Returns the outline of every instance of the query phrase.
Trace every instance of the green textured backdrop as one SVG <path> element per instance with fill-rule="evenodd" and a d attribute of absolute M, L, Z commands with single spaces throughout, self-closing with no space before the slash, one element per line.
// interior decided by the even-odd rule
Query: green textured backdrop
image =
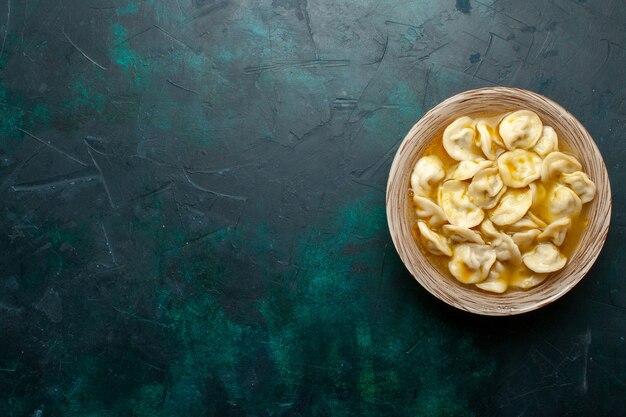
<path fill-rule="evenodd" d="M 0 10 L 0 416 L 464 416 L 623 415 L 626 411 L 626 285 L 624 279 L 624 204 L 626 101 L 626 8 L 620 0 L 486 0 L 412 1 L 302 0 L 244 1 L 226 0 L 2 0 Z M 387 233 L 383 193 L 391 160 L 404 134 L 430 107 L 461 90 L 490 85 L 513 85 L 542 93 L 567 107 L 589 129 L 605 157 L 612 183 L 614 216 L 605 250 L 588 276 L 569 294 L 551 306 L 521 317 L 497 319 L 467 315 L 440 303 L 421 288 L 403 268 Z"/>

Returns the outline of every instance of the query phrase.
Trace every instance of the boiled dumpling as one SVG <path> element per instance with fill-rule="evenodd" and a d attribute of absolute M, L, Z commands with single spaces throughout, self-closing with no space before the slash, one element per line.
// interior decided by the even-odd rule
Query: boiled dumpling
<path fill-rule="evenodd" d="M 571 220 L 566 217 L 561 219 L 556 220 L 548 225 L 545 229 L 538 237 L 538 242 L 551 241 L 554 245 L 558 246 L 562 245 L 564 241 L 568 231 L 571 224 Z"/>
<path fill-rule="evenodd" d="M 531 229 L 524 231 L 516 232 L 511 235 L 512 240 L 517 245 L 521 252 L 526 252 L 531 249 L 534 245 L 537 238 L 542 232 L 537 229 Z"/>
<path fill-rule="evenodd" d="M 442 230 L 445 236 L 446 236 L 451 240 L 457 242 L 470 242 L 484 244 L 484 241 L 479 233 L 471 229 L 447 224 L 442 227 Z"/>
<path fill-rule="evenodd" d="M 472 243 L 465 243 L 459 245 L 454 248 L 453 256 L 448 265 L 451 274 L 459 281 L 463 283 L 468 284 L 479 282 L 483 280 L 487 277 L 492 266 L 496 260 L 496 253 L 494 249 L 487 245 L 476 244 Z"/>
<path fill-rule="evenodd" d="M 545 182 L 554 179 L 558 180 L 562 173 L 571 173 L 582 170 L 581 164 L 572 156 L 559 152 L 552 152 L 546 156 L 542 163 L 541 172 L 541 180 Z"/>
<path fill-rule="evenodd" d="M 567 259 L 564 255 L 562 255 L 556 246 L 551 243 L 540 243 L 530 252 L 523 256 L 523 263 L 531 270 L 538 273 L 550 273 L 561 269 L 565 266 Z"/>
<path fill-rule="evenodd" d="M 485 210 L 490 210 L 494 208 L 499 202 L 502 196 L 503 196 L 507 189 L 507 187 L 503 187 L 497 195 L 493 197 L 489 200 L 485 201 L 482 207 Z"/>
<path fill-rule="evenodd" d="M 544 125 L 536 113 L 526 109 L 488 118 L 460 117 L 448 125 L 443 134 L 442 143 L 446 152 L 455 162 L 431 155 L 418 159 L 411 176 L 411 196 L 415 202 L 419 235 L 425 251 L 437 255 L 450 257 L 447 265 L 451 274 L 459 281 L 466 284 L 475 284 L 481 290 L 501 294 L 511 287 L 525 290 L 540 284 L 551 273 L 562 269 L 567 263 L 567 257 L 560 252 L 572 224 L 580 214 L 583 204 L 592 200 L 596 193 L 596 186 L 582 170 L 580 162 L 568 153 L 559 151 L 559 139 L 554 128 Z"/>
<path fill-rule="evenodd" d="M 555 131 L 552 127 L 548 126 L 544 126 L 543 129 L 542 134 L 535 146 L 533 147 L 533 151 L 543 158 L 547 155 L 552 152 L 558 151 L 558 139 L 557 135 Z"/>
<path fill-rule="evenodd" d="M 526 214 L 532 203 L 532 194 L 530 189 L 510 189 L 505 192 L 496 208 L 489 215 L 490 220 L 495 224 L 500 226 L 513 224 L 522 218 Z"/>
<path fill-rule="evenodd" d="M 517 149 L 512 151 L 506 152 L 499 156 L 497 162 L 499 171 L 503 181 L 507 187 L 517 188 L 521 188 L 526 186 L 540 177 L 542 161 L 539 156 L 532 152 L 520 149 Z"/>
<path fill-rule="evenodd" d="M 525 149 L 533 147 L 539 139 L 542 133 L 543 125 L 538 115 L 531 111 L 527 110 L 520 110 L 509 114 L 502 120 L 499 126 L 499 132 L 507 149 L 511 150 L 520 148 Z"/>
<path fill-rule="evenodd" d="M 547 185 L 540 183 L 535 183 L 531 184 L 531 189 L 533 193 L 532 211 L 532 215 L 535 216 L 534 220 L 542 220 L 549 223 L 561 218 L 566 217 L 574 218 L 579 214 L 582 208 L 582 202 L 576 193 L 569 188 L 560 184 L 553 182 L 548 182 Z"/>
<path fill-rule="evenodd" d="M 547 223 L 533 213 L 530 209 L 527 213 L 528 218 L 532 220 L 535 224 L 537 224 L 539 228 L 545 228 L 547 225 Z"/>
<path fill-rule="evenodd" d="M 480 147 L 485 157 L 491 160 L 495 160 L 504 150 L 501 146 L 503 146 L 502 140 L 498 136 L 498 134 L 492 125 L 486 120 L 479 120 L 476 124 L 476 130 L 478 131 Z"/>
<path fill-rule="evenodd" d="M 443 164 L 439 158 L 435 156 L 426 156 L 421 158 L 420 158 L 416 164 L 411 176 L 411 186 L 415 195 L 426 197 L 430 196 L 433 186 L 437 185 L 445 176 L 445 172 Z"/>
<path fill-rule="evenodd" d="M 538 285 L 544 281 L 548 274 L 542 273 L 538 273 L 534 272 L 529 269 L 524 265 L 520 265 L 516 271 L 511 275 L 510 284 L 511 286 L 526 290 Z"/>
<path fill-rule="evenodd" d="M 486 291 L 502 294 L 507 289 L 508 285 L 507 280 L 502 277 L 502 275 L 505 270 L 505 266 L 500 262 L 496 261 L 492 267 L 489 273 L 487 278 L 483 281 L 476 284 L 477 287 Z"/>
<path fill-rule="evenodd" d="M 450 223 L 456 226 L 471 228 L 479 224 L 484 219 L 484 211 L 472 203 L 467 195 L 467 190 L 468 184 L 462 181 L 455 180 L 451 180 L 443 183 L 439 190 L 439 203 Z"/>
<path fill-rule="evenodd" d="M 443 137 L 443 144 L 444 148 L 450 157 L 458 161 L 462 161 L 467 160 L 474 161 L 483 159 L 480 149 L 476 146 L 476 142 L 474 126 L 474 120 L 466 116 L 455 120 L 444 130 Z"/>
<path fill-rule="evenodd" d="M 501 148 L 505 148 L 504 143 L 498 132 L 498 126 L 503 118 L 507 115 L 505 114 L 501 114 L 496 116 L 490 117 L 481 118 L 476 120 L 476 126 L 481 125 L 488 127 L 488 131 L 492 140 L 494 141 L 497 146 Z"/>
<path fill-rule="evenodd" d="M 546 222 L 551 223 L 557 220 L 565 217 L 574 218 L 578 216 L 582 208 L 582 201 L 575 192 L 568 188 L 559 184 L 555 184 L 548 192 L 545 203 L 545 207 L 542 213 Z"/>
<path fill-rule="evenodd" d="M 491 221 L 487 219 L 485 219 L 482 223 L 480 227 L 482 233 L 488 238 L 492 239 L 499 236 L 501 232 L 497 230 Z"/>
<path fill-rule="evenodd" d="M 418 221 L 418 226 L 423 245 L 429 252 L 435 255 L 439 256 L 441 255 L 450 256 L 452 255 L 452 251 L 450 247 L 445 238 L 430 229 L 427 224 L 423 221 Z"/>
<path fill-rule="evenodd" d="M 466 180 L 470 179 L 475 176 L 476 173 L 484 169 L 493 165 L 493 161 L 486 161 L 462 161 L 455 166 L 449 173 L 448 179 L 459 180 Z"/>
<path fill-rule="evenodd" d="M 483 209 L 490 209 L 494 207 L 505 190 L 504 184 L 497 168 L 493 167 L 482 170 L 476 174 L 468 188 L 468 195 L 472 202 Z"/>
<path fill-rule="evenodd" d="M 509 261 L 514 264 L 517 265 L 521 263 L 521 253 L 518 247 L 514 242 L 511 237 L 495 229 L 495 228 L 491 221 L 485 220 L 481 225 L 481 230 L 485 236 L 489 239 L 489 243 L 496 251 L 497 259 L 502 262 Z"/>
<path fill-rule="evenodd" d="M 547 186 L 551 186 L 555 183 L 549 182 L 545 184 L 539 181 L 529 184 L 530 189 L 532 194 L 533 206 L 538 206 L 542 205 L 545 200 L 547 193 Z"/>
<path fill-rule="evenodd" d="M 582 202 L 584 204 L 591 201 L 594 197 L 596 192 L 596 187 L 595 185 L 584 172 L 578 171 L 571 173 L 564 173 L 561 177 L 561 181 L 574 191 L 578 195 Z"/>
<path fill-rule="evenodd" d="M 426 220 L 431 227 L 435 227 L 443 224 L 447 222 L 447 219 L 445 214 L 441 208 L 430 200 L 426 198 L 414 195 L 413 200 L 415 204 L 417 217 L 421 220 Z"/>
<path fill-rule="evenodd" d="M 532 229 L 536 229 L 542 227 L 538 223 L 528 216 L 529 212 L 519 220 L 509 225 L 505 226 L 506 230 L 510 232 L 515 232 L 526 231 Z M 544 226 L 545 226 L 545 222 L 541 222 Z"/>

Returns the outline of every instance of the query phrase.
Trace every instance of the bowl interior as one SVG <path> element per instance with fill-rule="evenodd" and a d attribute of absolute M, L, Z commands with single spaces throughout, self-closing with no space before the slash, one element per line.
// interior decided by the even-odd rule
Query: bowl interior
<path fill-rule="evenodd" d="M 558 104 L 538 94 L 519 89 L 499 87 L 467 91 L 447 99 L 428 112 L 409 132 L 399 147 L 391 168 L 387 189 L 387 213 L 390 232 L 398 253 L 408 269 L 420 284 L 444 302 L 468 312 L 487 315 L 510 315 L 531 311 L 552 302 L 566 293 L 586 274 L 599 254 L 608 232 L 611 210 L 611 194 L 607 171 L 600 153 L 589 133 L 575 118 Z M 509 291 L 501 295 L 483 292 L 471 286 L 466 286 L 441 273 L 421 251 L 412 233 L 413 206 L 408 194 L 411 173 L 415 164 L 428 145 L 447 125 L 460 116 L 503 112 L 527 108 L 537 113 L 545 124 L 553 127 L 559 136 L 560 143 L 564 142 L 580 161 L 584 170 L 597 185 L 597 195 L 588 207 L 588 225 L 583 233 L 578 248 L 569 259 L 565 268 L 551 275 L 542 284 L 527 291 Z"/>

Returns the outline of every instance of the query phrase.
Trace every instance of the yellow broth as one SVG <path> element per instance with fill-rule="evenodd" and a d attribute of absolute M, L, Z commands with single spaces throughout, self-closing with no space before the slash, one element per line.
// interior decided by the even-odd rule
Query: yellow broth
<path fill-rule="evenodd" d="M 565 240 L 560 247 L 561 252 L 567 257 L 568 261 L 572 258 L 578 248 L 583 235 L 588 225 L 588 218 L 589 206 L 593 204 L 593 201 L 583 205 L 581 213 L 578 217 L 573 219 Z M 420 239 L 420 234 L 417 225 L 417 217 L 414 210 L 410 211 L 413 236 L 417 241 L 421 251 L 438 270 L 450 278 L 458 282 L 450 273 L 448 267 L 449 257 L 433 255 L 424 248 Z M 442 139 L 443 131 L 437 133 L 432 141 L 426 148 L 424 152 L 420 157 L 433 155 L 439 158 L 442 162 L 447 173 L 450 168 L 458 162 L 449 156 L 443 146 Z M 506 269 L 500 277 L 510 283 L 518 277 L 516 267 L 505 263 Z M 559 150 L 576 156 L 563 140 L 562 136 L 557 132 L 559 143 Z M 514 287 L 509 287 L 508 291 L 520 291 Z M 470 285 L 478 291 L 486 292 L 473 285 Z M 412 194 L 409 183 L 409 190 L 408 195 L 411 199 Z M 483 118 L 487 116 L 477 115 L 476 118 Z M 473 228 L 473 230 L 479 230 L 479 226 Z M 436 200 L 436 194 L 432 196 Z M 546 279 L 550 279 L 550 275 Z"/>

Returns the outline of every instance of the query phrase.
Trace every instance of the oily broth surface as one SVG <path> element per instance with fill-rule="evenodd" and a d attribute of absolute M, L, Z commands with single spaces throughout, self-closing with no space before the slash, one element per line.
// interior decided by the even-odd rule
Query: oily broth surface
<path fill-rule="evenodd" d="M 424 256 L 444 275 L 456 282 L 462 285 L 466 285 L 485 293 L 494 294 L 491 292 L 485 291 L 472 284 L 463 284 L 456 280 L 451 274 L 448 267 L 450 257 L 433 255 L 424 248 L 420 239 L 420 234 L 417 225 L 417 218 L 412 200 L 412 192 L 409 187 L 408 195 L 411 201 L 412 208 L 409 212 L 409 216 L 412 226 L 412 234 Z M 578 248 L 584 233 L 588 225 L 588 220 L 589 208 L 593 203 L 589 204 L 583 204 L 581 213 L 577 218 L 573 218 L 571 225 L 564 242 L 560 247 L 561 252 L 567 257 L 568 261 L 572 258 Z M 443 146 L 442 138 L 444 128 L 435 135 L 430 143 L 419 157 L 430 156 L 436 156 L 442 161 L 447 175 L 450 168 L 458 162 L 450 157 Z M 559 131 L 555 129 L 558 139 L 559 149 L 561 152 L 568 153 L 576 157 L 580 161 L 576 154 L 570 148 Z M 508 265 L 501 277 L 506 277 L 510 283 L 515 276 L 514 269 Z M 483 114 L 478 113 L 469 116 L 473 118 L 489 118 L 498 116 L 489 113 Z M 516 291 L 525 291 L 515 287 L 509 286 L 505 293 Z M 472 230 L 480 230 L 480 225 L 472 228 Z M 549 274 L 545 280 L 549 280 L 552 274 Z"/>

